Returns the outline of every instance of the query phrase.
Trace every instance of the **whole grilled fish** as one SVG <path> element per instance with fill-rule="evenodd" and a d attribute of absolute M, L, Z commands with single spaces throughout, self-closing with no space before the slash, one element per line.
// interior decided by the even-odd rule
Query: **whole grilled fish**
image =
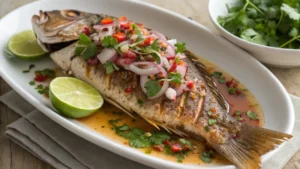
<path fill-rule="evenodd" d="M 194 91 L 186 91 L 174 100 L 170 100 L 163 96 L 156 99 L 148 99 L 139 84 L 139 76 L 132 72 L 127 70 L 123 70 L 116 71 L 109 75 L 106 74 L 104 66 L 100 63 L 95 66 L 91 66 L 81 56 L 75 56 L 75 50 L 79 34 L 87 28 L 93 33 L 93 26 L 108 16 L 82 12 L 74 10 L 66 10 L 60 11 L 56 10 L 54 11 L 40 12 L 39 16 L 36 15 L 32 17 L 33 28 L 42 47 L 47 51 L 51 52 L 51 58 L 61 69 L 77 78 L 87 82 L 97 88 L 107 102 L 111 103 L 132 116 L 139 115 L 151 124 L 158 128 L 160 127 L 182 136 L 191 136 L 195 138 L 205 138 L 214 149 L 240 168 L 245 169 L 255 169 L 260 168 L 261 160 L 261 156 L 293 136 L 286 134 L 262 128 L 248 125 L 237 121 L 228 114 L 226 102 L 216 89 L 209 74 L 207 73 L 206 68 L 197 58 L 194 54 L 186 50 L 185 53 L 188 57 L 183 59 L 188 67 L 188 71 L 186 75 L 186 80 L 192 80 L 195 85 Z M 210 125 L 208 112 L 212 107 L 216 110 L 217 120 L 215 124 Z M 133 86 L 132 93 L 125 92 L 125 89 Z M 143 105 L 136 104 L 139 100 L 143 100 Z"/>

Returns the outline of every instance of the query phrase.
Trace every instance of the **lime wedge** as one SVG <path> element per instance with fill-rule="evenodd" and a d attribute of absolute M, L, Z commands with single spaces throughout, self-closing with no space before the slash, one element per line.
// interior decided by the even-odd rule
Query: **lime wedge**
<path fill-rule="evenodd" d="M 16 56 L 23 59 L 36 59 L 46 54 L 46 52 L 44 52 L 38 43 L 34 33 L 32 30 L 28 30 L 16 34 L 11 37 L 8 43 L 8 49 Z"/>
<path fill-rule="evenodd" d="M 53 80 L 50 84 L 50 88 L 49 93 L 50 99 L 53 105 L 62 115 L 73 118 L 80 118 L 85 117 L 90 115 L 99 109 L 103 104 L 103 99 L 97 90 L 93 87 L 87 83 L 75 78 L 69 77 L 58 77 Z"/>

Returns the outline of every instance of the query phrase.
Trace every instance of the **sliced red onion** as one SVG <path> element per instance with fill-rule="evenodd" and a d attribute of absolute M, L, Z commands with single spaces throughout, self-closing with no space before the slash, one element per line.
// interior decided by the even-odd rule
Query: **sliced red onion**
<path fill-rule="evenodd" d="M 121 46 L 126 44 L 130 44 L 132 42 L 129 40 L 125 40 L 127 41 L 124 41 L 118 44 L 118 46 Z"/>
<path fill-rule="evenodd" d="M 104 49 L 103 49 L 101 53 L 97 55 L 97 57 L 100 61 L 103 65 L 104 64 L 108 61 L 114 59 L 116 59 L 117 53 L 118 52 L 114 49 L 112 48 L 106 48 Z"/>
<path fill-rule="evenodd" d="M 167 81 L 163 81 L 163 84 L 160 91 L 154 96 L 152 97 L 147 98 L 149 99 L 155 99 L 162 96 L 165 93 L 169 86 L 169 82 Z M 149 76 L 141 76 L 140 83 L 142 89 L 144 93 L 147 93 L 147 90 L 145 88 L 145 83 L 149 80 L 148 77 Z M 158 67 L 160 71 L 165 77 L 167 76 L 167 72 L 160 66 L 158 66 Z"/>
<path fill-rule="evenodd" d="M 159 65 L 154 64 L 156 63 L 150 62 L 145 61 L 143 62 L 136 62 L 132 64 L 129 66 L 129 70 L 130 70 L 135 73 L 142 76 L 147 76 L 156 74 L 160 72 Z M 138 67 L 139 65 L 142 66 L 146 67 L 144 68 L 140 68 Z"/>
<path fill-rule="evenodd" d="M 163 41 L 167 41 L 166 37 L 161 33 L 157 31 L 151 31 L 153 34 L 157 36 L 157 38 Z"/>
<path fill-rule="evenodd" d="M 175 48 L 172 48 L 172 45 L 169 44 L 166 50 L 166 52 L 165 57 L 169 59 L 176 57 L 175 56 Z"/>
<path fill-rule="evenodd" d="M 164 67 L 168 69 L 166 70 L 169 70 L 171 66 L 167 58 L 166 57 L 162 57 L 162 60 L 161 60 L 163 64 Z"/>
<path fill-rule="evenodd" d="M 186 84 L 182 83 L 179 87 L 175 89 L 177 97 L 178 96 L 180 96 L 186 88 L 187 87 Z"/>
<path fill-rule="evenodd" d="M 128 23 L 128 20 L 124 21 L 118 21 L 118 27 L 122 27 L 120 26 Z"/>
<path fill-rule="evenodd" d="M 91 57 L 93 58 L 89 58 L 87 62 L 89 65 L 97 65 L 99 61 L 97 57 Z"/>
<path fill-rule="evenodd" d="M 176 68 L 176 71 L 182 75 L 182 77 L 185 77 L 186 74 L 188 69 L 187 66 L 182 66 L 178 65 Z"/>
<path fill-rule="evenodd" d="M 135 59 L 125 58 L 118 58 L 115 63 L 119 66 L 123 67 L 124 69 L 129 70 L 129 64 L 130 66 L 133 62 L 134 64 Z"/>
<path fill-rule="evenodd" d="M 109 28 L 113 27 L 113 24 L 107 24 L 105 25 L 94 25 L 93 28 L 98 31 L 101 31 L 105 28 Z"/>
<path fill-rule="evenodd" d="M 177 94 L 175 90 L 169 87 L 166 91 L 165 93 L 167 98 L 171 100 L 176 100 L 176 98 Z"/>
<path fill-rule="evenodd" d="M 185 54 L 177 53 L 176 56 L 177 57 L 180 59 L 185 59 L 186 57 L 186 55 Z"/>
<path fill-rule="evenodd" d="M 112 36 L 114 32 L 113 27 L 112 26 L 108 26 L 107 28 L 108 30 L 107 31 L 103 31 L 101 30 L 98 34 L 99 38 L 102 39 L 106 36 Z"/>
<path fill-rule="evenodd" d="M 174 45 L 178 42 L 177 41 L 176 39 L 173 39 L 166 41 L 174 47 L 176 46 Z"/>

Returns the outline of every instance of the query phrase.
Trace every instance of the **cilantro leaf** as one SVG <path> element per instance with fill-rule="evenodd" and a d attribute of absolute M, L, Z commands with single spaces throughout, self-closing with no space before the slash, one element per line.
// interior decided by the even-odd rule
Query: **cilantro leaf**
<path fill-rule="evenodd" d="M 119 70 L 119 67 L 112 62 L 110 61 L 109 61 L 105 63 L 104 66 L 106 70 L 106 74 L 110 74 L 116 70 Z"/>
<path fill-rule="evenodd" d="M 137 102 L 139 106 L 143 106 L 143 100 L 139 99 L 138 100 Z"/>
<path fill-rule="evenodd" d="M 159 42 L 158 44 L 159 40 L 157 39 L 151 44 L 151 48 L 156 51 L 159 51 L 160 47 Z"/>
<path fill-rule="evenodd" d="M 76 46 L 75 53 L 77 56 L 81 56 L 86 60 L 93 56 L 97 53 L 98 49 L 98 48 L 91 40 L 88 36 L 82 33 L 82 34 L 79 35 L 78 45 Z"/>
<path fill-rule="evenodd" d="M 175 49 L 176 54 L 179 53 L 184 53 L 186 49 L 186 45 L 185 47 L 186 44 L 185 43 L 181 43 L 180 45 L 180 43 L 176 43 L 174 46 L 176 47 L 176 51 Z"/>
<path fill-rule="evenodd" d="M 147 91 L 146 95 L 149 97 L 153 97 L 154 96 L 161 90 L 161 86 L 160 86 L 158 81 L 152 80 L 150 80 L 146 82 L 144 87 L 145 87 Z"/>
<path fill-rule="evenodd" d="M 169 81 L 180 85 L 182 82 L 181 83 L 182 75 L 180 73 L 176 73 L 172 72 L 168 74 L 168 77 Z"/>
<path fill-rule="evenodd" d="M 138 38 L 135 40 L 139 42 L 140 41 L 144 39 L 142 37 L 143 35 L 139 29 L 138 25 L 134 24 L 132 24 L 132 27 L 134 31 L 135 32 L 133 33 L 138 35 Z"/>
<path fill-rule="evenodd" d="M 211 75 L 216 78 L 218 79 L 221 78 L 222 74 L 222 72 L 218 72 L 216 71 L 211 74 Z"/>
<path fill-rule="evenodd" d="M 247 40 L 247 41 L 263 45 L 267 45 L 267 43 L 264 39 L 263 35 L 261 34 L 260 34 L 253 29 L 252 28 L 248 28 L 250 29 L 247 29 L 241 33 L 241 38 Z"/>
<path fill-rule="evenodd" d="M 281 9 L 282 10 L 292 19 L 295 20 L 300 20 L 300 15 L 296 9 L 291 7 L 292 6 L 286 5 L 288 4 L 283 3 Z"/>
<path fill-rule="evenodd" d="M 160 64 L 161 63 L 161 59 L 159 58 L 161 58 L 159 53 L 150 47 L 145 47 L 147 48 L 144 48 L 141 50 L 142 54 L 148 54 L 152 55 L 156 62 L 156 63 Z"/>
<path fill-rule="evenodd" d="M 258 119 L 257 115 L 253 112 L 249 110 L 247 113 L 247 116 L 252 120 L 258 120 Z"/>
<path fill-rule="evenodd" d="M 35 81 L 31 81 L 28 83 L 32 86 L 35 85 Z"/>
<path fill-rule="evenodd" d="M 213 125 L 217 123 L 217 120 L 215 119 L 209 119 L 208 122 L 209 125 Z"/>
<path fill-rule="evenodd" d="M 210 151 L 206 151 L 202 153 L 201 157 L 200 157 L 203 162 L 207 163 L 211 163 L 212 161 L 212 160 L 214 153 L 211 149 Z"/>
<path fill-rule="evenodd" d="M 150 142 L 154 144 L 155 145 L 162 144 L 165 140 L 169 140 L 170 138 L 170 137 L 167 133 L 161 132 L 156 132 L 152 133 L 152 134 L 150 138 Z"/>
<path fill-rule="evenodd" d="M 118 44 L 118 43 L 117 39 L 116 39 L 111 36 L 106 36 L 102 39 L 101 43 L 103 47 L 108 48 L 112 48 Z"/>

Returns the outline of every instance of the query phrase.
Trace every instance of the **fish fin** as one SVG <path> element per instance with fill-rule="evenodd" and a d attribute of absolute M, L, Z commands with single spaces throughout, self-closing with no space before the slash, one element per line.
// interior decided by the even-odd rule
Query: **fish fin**
<path fill-rule="evenodd" d="M 120 110 L 124 112 L 133 118 L 135 119 L 137 118 L 133 115 L 134 114 L 130 112 L 124 108 L 114 101 L 112 99 L 105 97 L 104 99 L 109 103 L 115 106 L 120 109 Z"/>
<path fill-rule="evenodd" d="M 260 157 L 264 154 L 272 150 L 278 146 L 292 137 L 291 135 L 258 127 L 251 126 L 247 124 L 243 124 L 241 129 L 241 133 L 239 137 L 235 139 L 230 139 L 223 144 L 217 145 L 215 148 L 218 152 L 227 158 L 231 161 L 238 167 L 242 169 L 257 169 L 261 168 L 261 161 Z"/>
<path fill-rule="evenodd" d="M 185 53 L 194 63 L 198 70 L 199 70 L 211 91 L 216 98 L 218 102 L 222 107 L 224 109 L 228 112 L 229 112 L 229 105 L 227 101 L 225 99 L 220 93 L 217 88 L 211 76 L 207 70 L 207 68 L 199 59 L 196 55 L 191 52 L 187 50 L 186 49 Z"/>

